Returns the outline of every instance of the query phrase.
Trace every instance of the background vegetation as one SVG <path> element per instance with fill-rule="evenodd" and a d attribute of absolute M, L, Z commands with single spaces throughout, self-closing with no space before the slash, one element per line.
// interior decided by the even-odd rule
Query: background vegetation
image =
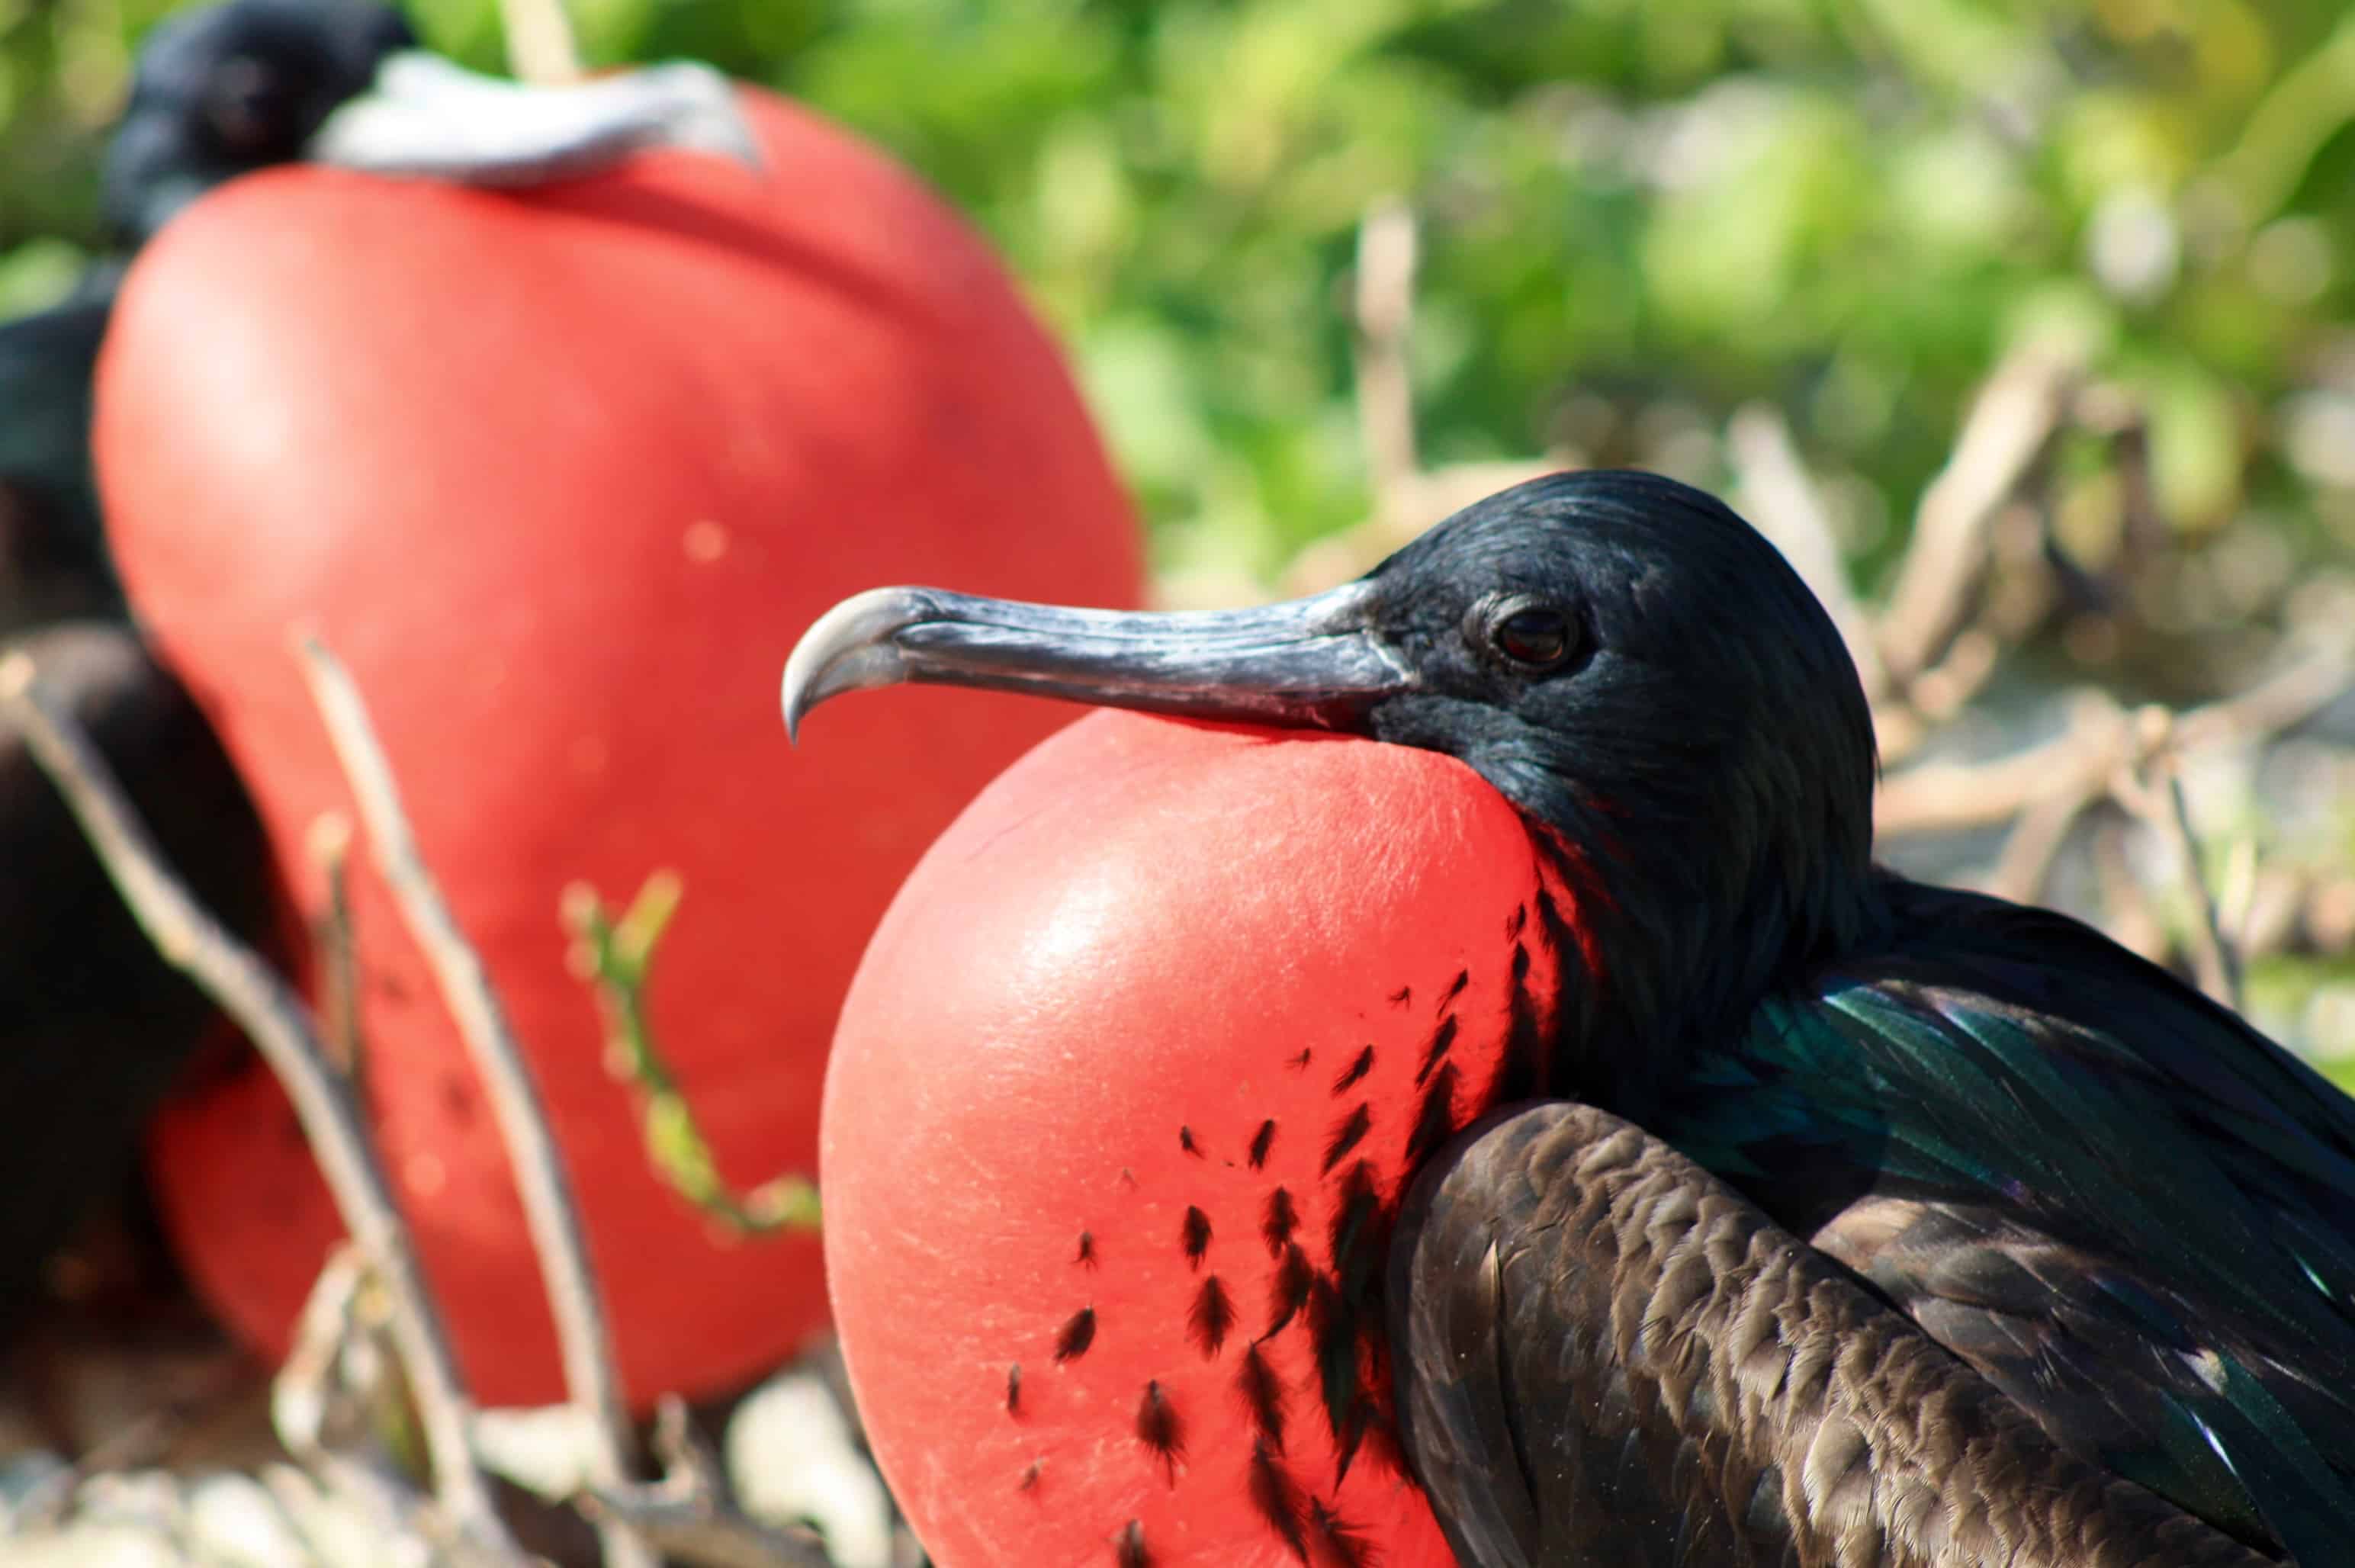
<path fill-rule="evenodd" d="M 898 153 L 988 230 L 1067 343 L 1152 529 L 1166 597 L 1235 598 L 1275 585 L 1304 547 L 1377 511 L 1379 466 L 1359 421 L 1350 291 L 1363 214 L 1396 197 L 1419 219 L 1421 264 L 1408 357 L 1423 463 L 1634 463 L 1739 489 L 1728 421 L 1753 403 L 1785 420 L 1849 574 L 1869 600 L 1885 591 L 1978 386 L 2024 342 L 2064 357 L 2126 421 L 2071 418 L 2037 463 L 2029 549 L 2051 579 L 2033 613 L 1996 616 L 2005 681 L 2028 693 L 1976 743 L 1998 751 L 2059 725 L 2033 699 L 2080 682 L 2182 707 L 2245 686 L 2296 624 L 2355 613 L 2325 592 L 2355 533 L 2355 12 L 2323 0 L 571 0 L 586 52 L 599 63 L 692 55 L 805 100 Z M 0 0 L 0 315 L 52 300 L 103 241 L 94 206 L 94 162 L 140 37 L 168 0 Z M 2203 849 L 2223 865 L 2253 844 L 2339 889 L 2258 963 L 2253 998 L 2276 1029 L 2355 1051 L 2349 967 L 2329 912 L 2355 904 L 2355 716 L 2341 711 L 2303 805 L 2266 795 L 2259 764 L 2196 795 Z M 486 70 L 503 63 L 494 0 L 411 0 L 427 41 Z"/>
<path fill-rule="evenodd" d="M 2174 526 L 2203 533 L 2323 482 L 2290 534 L 2300 553 L 2355 539 L 2355 340 L 2343 326 L 2355 283 L 2355 16 L 2333 0 L 577 0 L 585 50 L 601 62 L 691 54 L 804 99 L 898 152 L 987 228 L 1071 345 L 1170 564 L 1273 570 L 1296 546 L 1363 513 L 1368 489 L 1351 409 L 1346 314 L 1335 308 L 1360 212 L 1380 197 L 1404 196 L 1424 219 L 1424 265 L 1413 363 L 1428 454 L 1438 461 L 1560 451 L 1720 478 L 1707 432 L 1743 399 L 1769 397 L 1789 413 L 1868 584 L 1900 544 L 1909 505 L 1946 453 L 1964 397 L 2020 331 L 2056 324 L 2092 343 L 2098 365 L 2149 394 L 2160 505 Z M 0 313 L 39 304 L 101 240 L 92 197 L 93 162 L 139 39 L 166 0 L 6 0 L 0 19 Z M 502 59 L 491 0 L 413 0 L 428 41 L 486 69 Z"/>

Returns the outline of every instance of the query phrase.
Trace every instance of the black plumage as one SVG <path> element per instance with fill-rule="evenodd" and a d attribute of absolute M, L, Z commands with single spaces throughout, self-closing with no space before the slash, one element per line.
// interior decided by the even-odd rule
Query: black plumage
<path fill-rule="evenodd" d="M 1220 1277 L 1213 1274 L 1204 1280 L 1188 1312 L 1188 1337 L 1207 1358 L 1214 1358 L 1220 1350 L 1238 1317 L 1231 1296 Z"/>
<path fill-rule="evenodd" d="M 400 12 L 369 0 L 230 0 L 226 4 L 186 12 L 160 23 L 142 44 L 130 101 L 109 145 L 102 194 L 109 219 L 124 244 L 141 246 L 187 203 L 239 176 L 304 158 L 311 141 L 333 112 L 372 88 L 379 68 L 391 54 L 416 47 L 417 39 Z"/>
<path fill-rule="evenodd" d="M 1212 1227 L 1207 1213 L 1199 1207 L 1188 1205 L 1181 1220 L 1180 1237 L 1181 1247 L 1190 1267 L 1199 1268 L 1206 1254 L 1212 1237 Z"/>
<path fill-rule="evenodd" d="M 1096 1313 L 1092 1307 L 1084 1307 L 1074 1313 L 1060 1328 L 1054 1349 L 1054 1360 L 1059 1363 L 1074 1360 L 1085 1354 L 1093 1342 L 1097 1326 Z"/>
<path fill-rule="evenodd" d="M 1270 1333 L 1305 1307 L 1318 1340 L 1320 1401 L 1345 1448 L 1380 1425 L 1357 1333 L 1371 1319 L 1394 1393 L 1401 1449 L 1467 1563 L 2355 1563 L 2355 1106 L 2291 1054 L 2170 976 L 2065 917 L 1906 881 L 1872 865 L 1873 725 L 1859 682 L 1831 620 L 1773 547 L 1715 498 L 1654 475 L 1588 471 L 1527 483 L 1465 509 L 1353 583 L 1295 603 L 1190 617 L 1080 613 L 903 588 L 849 600 L 814 627 L 787 666 L 786 721 L 839 692 L 902 680 L 1005 688 L 1155 711 L 1341 731 L 1458 757 L 1518 808 L 1558 887 L 1505 922 L 1514 997 L 1500 1067 L 1482 1083 L 1455 1067 L 1456 986 L 1438 1003 L 1420 1068 L 1407 1204 L 1359 1217 L 1387 1246 L 1381 1277 L 1348 1279 L 1357 1237 L 1298 1300 L 1278 1281 Z M 1534 948 L 1561 977 L 1542 1003 L 1529 984 Z"/>
<path fill-rule="evenodd" d="M 89 443 L 93 369 L 111 311 L 119 268 L 95 268 L 65 303 L 39 314 L 0 325 L 0 637 L 28 627 L 81 617 L 120 615 L 123 600 L 106 555 L 98 509 Z"/>
<path fill-rule="evenodd" d="M 162 21 L 143 42 L 129 102 L 108 146 L 101 197 L 116 253 L 93 267 L 65 303 L 0 326 L 0 638 L 86 616 L 111 620 L 128 648 L 127 611 L 107 550 L 91 453 L 93 375 L 128 260 L 189 203 L 234 177 L 312 157 L 385 171 L 514 185 L 580 174 L 664 140 L 751 145 L 723 82 L 663 71 L 610 80 L 598 113 L 546 93 L 473 80 L 452 96 L 455 68 L 411 54 L 416 41 L 398 10 L 368 0 L 233 0 Z M 50 795 L 28 775 L 0 802 L 0 841 L 19 851 L 0 860 L 0 932 L 23 933 L 0 957 L 0 1190 L 25 1195 L 0 1240 L 0 1288 L 31 1278 L 80 1209 L 74 1182 L 112 1185 L 154 1094 L 213 1024 L 121 913 L 103 874 Z M 264 864 L 249 805 L 170 675 L 131 647 L 120 667 L 90 663 L 92 630 L 70 637 L 59 679 L 110 693 L 105 747 L 143 804 L 175 779 L 172 810 L 218 809 L 215 834 L 193 840 L 163 834 L 166 849 L 187 848 L 195 889 L 249 942 L 262 936 Z M 343 109 L 365 102 L 392 117 L 321 144 Z M 54 1136 L 81 1152 L 28 1172 Z M 410 68 L 406 94 L 378 90 L 396 59 Z M 2 738 L 13 768 L 24 763 L 14 736 Z"/>
<path fill-rule="evenodd" d="M 1278 1125 L 1273 1119 L 1263 1121 L 1252 1138 L 1247 1151 L 1247 1161 L 1253 1170 L 1263 1168 L 1274 1139 Z"/>
<path fill-rule="evenodd" d="M 1402 1381 L 1400 1413 L 1417 1467 L 1462 1562 L 1486 1568 L 1644 1568 L 1676 1564 L 1844 1563 L 1908 1568 L 2254 1568 L 2267 1559 L 2146 1490 L 2070 1454 L 2029 1413 L 1850 1275 L 1659 1139 L 1594 1108 L 1559 1103 L 1506 1113 L 1476 1129 L 1459 1156 L 1429 1174 L 1405 1212 L 1392 1291 L 1412 1373 Z"/>
<path fill-rule="evenodd" d="M 193 986 L 158 959 L 88 848 L 68 809 L 13 727 L 0 726 L 0 1327 L 11 1323 L 37 1295 L 42 1265 L 97 1200 L 117 1193 L 135 1168 L 138 1130 L 195 1047 L 214 1026 L 215 1013 Z M 161 848 L 200 898 L 233 928 L 254 933 L 268 922 L 270 902 L 261 829 L 227 759 L 194 706 L 121 624 L 85 621 L 32 632 L 15 645 L 34 656 L 43 687 L 74 715 L 122 780 Z"/>
<path fill-rule="evenodd" d="M 363 0 L 235 0 L 161 22 L 142 46 L 129 102 L 110 141 L 100 197 L 117 254 L 95 265 L 59 306 L 0 325 L 0 633 L 79 615 L 121 613 L 122 600 L 104 546 L 90 450 L 91 389 L 97 358 L 126 259 L 190 201 L 231 178 L 298 157 L 332 111 L 368 88 L 382 59 L 416 41 L 398 12 Z"/>
<path fill-rule="evenodd" d="M 1178 1467 L 1185 1456 L 1185 1426 L 1177 1407 L 1156 1381 L 1148 1381 L 1140 1398 L 1135 1421 L 1136 1438 L 1162 1468 L 1166 1478 L 1174 1486 Z"/>
<path fill-rule="evenodd" d="M 160 845 L 205 904 L 247 941 L 261 940 L 269 924 L 268 858 L 251 804 L 208 728 L 177 682 L 138 645 L 106 549 L 90 449 L 93 374 L 124 265 L 112 258 L 94 267 L 63 304 L 0 326 L 0 636 L 33 654 L 45 684 L 71 705 L 149 820 Z M 0 1326 L 36 1299 L 43 1264 L 71 1235 L 93 1200 L 121 1189 L 136 1166 L 138 1129 L 218 1017 L 140 933 L 63 805 L 13 731 L 0 732 Z M 293 157 L 335 107 L 368 87 L 382 57 L 414 41 L 397 12 L 351 0 L 237 0 L 160 24 L 142 51 L 130 102 L 110 146 L 101 197 L 115 240 L 127 251 L 144 243 L 176 210 L 227 178 Z"/>

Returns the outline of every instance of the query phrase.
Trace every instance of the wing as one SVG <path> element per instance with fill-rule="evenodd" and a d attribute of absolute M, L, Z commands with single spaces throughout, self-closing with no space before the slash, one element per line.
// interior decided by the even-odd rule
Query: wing
<path fill-rule="evenodd" d="M 1736 1051 L 1708 1064 L 1655 1129 L 1753 1198 L 1780 1222 L 1855 1272 L 2038 1419 L 2061 1445 L 2267 1550 L 2285 1548 L 2308 1567 L 2349 1560 L 2355 1477 L 2355 1104 L 2238 1019 L 2074 921 L 1970 895 L 1896 884 L 1896 939 L 1886 952 L 1823 975 L 1808 995 L 1769 1004 Z"/>
<path fill-rule="evenodd" d="M 1666 1144 L 1605 1113 L 1561 1102 L 1500 1114 L 1466 1133 L 1418 1179 L 1392 1251 L 1392 1344 L 1402 1443 L 1460 1560 L 1485 1568 L 1856 1564 L 1894 1568 L 2201 1568 L 2265 1560 L 2147 1491 L 2066 1455 L 2009 1399 L 1826 1258 L 1779 1229 L 1760 1210 Z"/>

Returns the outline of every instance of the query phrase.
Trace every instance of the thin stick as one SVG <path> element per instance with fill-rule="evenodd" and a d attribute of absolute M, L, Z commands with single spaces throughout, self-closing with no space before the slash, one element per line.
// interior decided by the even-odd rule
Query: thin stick
<path fill-rule="evenodd" d="M 1769 403 L 1753 403 L 1736 411 L 1729 428 L 1729 443 L 1749 517 L 1786 558 L 1829 613 L 1851 655 L 1870 701 L 1880 703 L 1888 684 L 1869 622 L 1849 585 L 1842 555 L 1824 505 L 1782 414 Z"/>
<path fill-rule="evenodd" d="M 1876 831 L 1883 835 L 1957 830 L 2008 820 L 2043 798 L 2083 793 L 2099 794 L 2114 769 L 2131 753 L 2127 718 L 2113 700 L 2098 691 L 2079 693 L 2068 729 L 2055 739 L 1979 763 L 1926 763 L 1891 776 L 1884 782 L 1876 805 Z"/>
<path fill-rule="evenodd" d="M 2090 689 L 2081 693 L 2068 731 L 2052 740 L 1984 763 L 1924 764 L 1892 774 L 1884 783 L 1876 804 L 1876 830 L 1883 834 L 1949 831 L 2004 821 L 2042 798 L 2087 786 L 2105 789 L 2111 772 L 2131 759 L 2132 742 L 2127 716 L 2108 696 Z M 2179 754 L 2263 740 L 2297 725 L 2346 690 L 2355 677 L 2355 653 L 2346 634 L 2316 634 L 2310 650 L 2239 695 L 2189 710 L 2172 720 L 2169 748 Z"/>
<path fill-rule="evenodd" d="M 2142 709 L 2136 717 L 2140 765 L 2121 769 L 2111 788 L 2120 804 L 2148 825 L 2168 844 L 2194 906 L 2189 941 L 2200 987 L 2213 999 L 2238 1012 L 2242 999 L 2242 975 L 2237 955 L 2223 933 L 2215 897 L 2203 870 L 2181 781 L 2173 715 L 2157 705 Z"/>
<path fill-rule="evenodd" d="M 2223 934 L 2215 899 L 2200 864 L 2179 769 L 2171 759 L 2165 765 L 2163 783 L 2166 808 L 2162 816 L 2162 832 L 2172 843 L 2179 869 L 2194 897 L 2193 955 L 2202 989 L 2227 1007 L 2239 1012 L 2243 1002 L 2242 968 L 2233 944 Z"/>
<path fill-rule="evenodd" d="M 2310 650 L 2238 695 L 2212 702 L 2182 714 L 2175 722 L 2173 745 L 2186 754 L 2211 746 L 2264 739 L 2303 722 L 2346 690 L 2355 679 L 2355 635 L 2344 629 L 2312 633 L 2306 639 Z"/>
<path fill-rule="evenodd" d="M 1412 324 L 1418 244 L 1415 219 L 1405 204 L 1393 199 L 1374 206 L 1360 221 L 1358 248 L 1354 316 L 1357 403 L 1377 517 L 1392 528 L 1412 526 L 1419 466 L 1417 433 L 1406 346 Z"/>
<path fill-rule="evenodd" d="M 549 1300 L 570 1403 L 596 1435 L 588 1456 L 591 1479 L 597 1485 L 618 1485 L 628 1478 L 632 1443 L 601 1294 L 591 1265 L 566 1166 L 550 1132 L 537 1086 L 477 955 L 460 931 L 418 850 L 387 761 L 350 676 L 316 638 L 305 636 L 297 644 L 303 668 L 352 790 L 378 868 L 430 966 L 488 1093 L 512 1166 Z M 634 1532 L 619 1524 L 600 1530 L 609 1568 L 651 1568 L 655 1560 Z"/>
<path fill-rule="evenodd" d="M 2099 784 L 2087 780 L 2083 787 L 2056 791 L 2031 803 L 2019 815 L 1993 868 L 1982 884 L 1983 891 L 2013 902 L 2035 902 L 2040 900 L 2054 863 L 2080 816 L 2100 795 Z"/>
<path fill-rule="evenodd" d="M 518 80 L 538 85 L 560 85 L 581 80 L 583 71 L 571 27 L 562 0 L 500 0 L 499 6 L 511 69 Z"/>
<path fill-rule="evenodd" d="M 2042 345 L 2029 345 L 2000 364 L 1970 411 L 1949 461 L 1921 498 L 1913 537 L 1881 618 L 1883 658 L 1894 680 L 1907 683 L 1933 662 L 1959 623 L 1970 592 L 1985 569 L 1993 519 L 2059 428 L 2075 367 L 2073 358 Z"/>
<path fill-rule="evenodd" d="M 314 944 L 320 956 L 328 1044 L 336 1062 L 346 1078 L 357 1079 L 362 1064 L 359 985 L 355 935 L 348 891 L 348 859 L 351 838 L 351 823 L 339 813 L 328 812 L 314 819 L 305 847 L 325 882 L 326 908 L 314 926 Z"/>
<path fill-rule="evenodd" d="M 313 1465 L 326 1453 L 337 1428 L 354 1424 L 353 1396 L 343 1381 L 345 1350 L 357 1333 L 362 1298 L 370 1283 L 367 1257 L 348 1240 L 332 1249 L 297 1319 L 293 1345 L 271 1381 L 272 1427 L 288 1454 L 306 1465 Z"/>
<path fill-rule="evenodd" d="M 2106 917 L 2100 924 L 2105 933 L 2138 955 L 2156 963 L 2164 963 L 2170 946 L 2170 937 L 2130 864 L 2126 837 L 2131 818 L 2121 811 L 2104 811 L 2092 836 L 2092 858 Z"/>
<path fill-rule="evenodd" d="M 246 1032 L 285 1088 L 345 1222 L 393 1302 L 392 1329 L 424 1430 L 437 1498 L 449 1523 L 462 1539 L 487 1551 L 512 1553 L 515 1548 L 473 1457 L 470 1440 L 473 1408 L 373 1144 L 343 1081 L 332 1069 L 301 1000 L 264 963 L 201 907 L 172 872 L 103 759 L 77 722 L 38 688 L 31 656 L 20 652 L 0 661 L 0 711 L 20 727 L 35 757 L 63 795 L 130 910 L 162 957 L 188 976 Z"/>
<path fill-rule="evenodd" d="M 593 1489 L 576 1499 L 576 1504 L 590 1519 L 630 1519 L 658 1542 L 667 1556 L 699 1568 L 833 1568 L 831 1556 L 819 1541 L 805 1531 L 781 1530 L 746 1517 L 727 1497 L 715 1459 L 697 1439 L 688 1424 L 686 1405 L 675 1396 L 666 1396 L 657 1410 L 655 1442 L 666 1468 L 663 1481 L 653 1485 Z"/>

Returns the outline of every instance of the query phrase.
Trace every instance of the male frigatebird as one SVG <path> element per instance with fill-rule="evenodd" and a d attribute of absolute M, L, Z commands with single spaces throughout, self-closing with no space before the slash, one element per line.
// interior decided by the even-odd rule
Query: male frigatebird
<path fill-rule="evenodd" d="M 572 89 L 532 89 L 474 76 L 421 48 L 400 13 L 369 0 L 233 0 L 165 19 L 143 44 L 126 111 L 111 140 L 103 169 L 101 205 L 119 253 L 94 265 L 60 305 L 0 326 L 0 631 L 121 605 L 105 554 L 88 448 L 91 376 L 126 261 L 182 208 L 230 179 L 278 165 L 307 160 L 374 172 L 503 187 L 540 183 L 594 169 L 644 146 L 677 144 L 754 156 L 724 78 L 700 67 L 671 65 L 622 74 Z"/>
<path fill-rule="evenodd" d="M 893 1480 L 975 1561 L 1028 1561 L 1010 1499 L 1149 1499 L 1191 1487 L 1178 1516 L 1148 1531 L 1141 1516 L 1086 1521 L 1102 1562 L 1434 1562 L 1380 1500 L 1351 1523 L 1337 1472 L 1395 1463 L 1412 1475 L 1462 1563 L 2251 1563 L 2355 1562 L 2355 1106 L 2295 1057 L 2164 971 L 2059 914 L 1920 884 L 1871 862 L 1872 717 L 1834 624 L 1776 550 L 1706 494 L 1659 476 L 1586 471 L 1518 485 L 1456 514 L 1355 583 L 1274 607 L 1202 614 L 1131 616 L 887 588 L 847 601 L 816 623 L 792 656 L 783 690 L 787 726 L 848 690 L 911 681 L 991 688 L 1271 729 L 1220 737 L 1228 772 L 1313 788 L 1319 764 L 1270 761 L 1283 731 L 1365 737 L 1274 751 L 1328 753 L 1337 791 L 1394 746 L 1458 759 L 1510 806 L 1541 865 L 1488 961 L 1466 964 L 1443 999 L 1422 1065 L 1289 1052 L 1300 1014 L 1271 1007 L 1267 1060 L 1209 1071 L 1252 1081 L 1268 1119 L 1246 1149 L 1229 1128 L 1064 1120 L 1025 1127 L 1039 1168 L 1009 1178 L 1014 1206 L 1062 1201 L 1051 1183 L 1085 1181 L 1072 1213 L 1151 1212 L 1172 1234 L 1079 1237 L 1068 1305 L 1111 1297 L 1115 1264 L 1167 1280 L 1167 1300 L 1119 1298 L 1124 1317 L 1089 1305 L 1051 1345 L 1009 1344 L 999 1424 L 1077 1427 L 1044 1464 L 1005 1477 L 983 1417 L 927 1448 L 922 1433 L 894 1445 Z M 930 1006 L 1005 1020 L 954 1086 L 865 1074 L 867 1092 L 904 1095 L 868 1119 L 1018 1119 L 1059 1076 L 1159 1075 L 1156 1095 L 1190 1094 L 1181 1063 L 1114 1016 L 1060 1034 L 1052 1061 L 1026 1058 L 1014 1035 L 1094 981 L 1058 974 L 1058 947 L 1182 994 L 1163 1014 L 1190 1040 L 1228 978 L 1084 947 L 1088 924 L 1120 900 L 1153 897 L 1150 878 L 1042 904 L 1056 926 L 1019 950 L 1018 972 L 968 980 L 937 945 L 985 914 L 893 923 L 935 944 L 928 994 L 891 999 L 902 1025 Z M 1504 877 L 1517 845 L 1399 869 L 1413 824 L 1368 820 L 1307 850 L 1254 833 L 1235 919 L 1263 923 L 1316 854 L 1419 884 Z M 1324 1149 L 1319 1187 L 1268 1195 L 1268 1322 L 1233 1247 L 1227 1209 L 1304 1114 Z M 1298 917 L 1261 997 L 1360 941 L 1345 894 Z M 1103 732 L 1049 747 L 1102 762 L 1106 794 L 1151 791 L 1148 747 Z M 1117 1332 L 1135 1349 L 1118 1402 L 1055 1381 Z M 1145 837 L 1188 814 L 1174 785 L 1140 814 L 1092 805 L 1074 817 Z M 1302 1387 L 1278 1382 L 1263 1349 L 1305 1331 L 1312 1353 Z M 988 845 L 960 839 L 911 890 L 951 886 Z M 973 1299 L 960 1336 L 1025 1322 L 1028 1304 Z M 986 1190 L 1007 1173 L 943 1148 L 955 1180 Z M 879 1369 L 904 1390 L 965 1374 L 946 1358 L 929 1372 Z M 1022 1213 L 960 1217 L 978 1248 Z M 1018 797 L 989 830 L 1001 837 L 1049 805 Z M 1011 988 L 1017 1000 L 975 1012 L 962 998 L 976 987 Z M 862 1332 L 836 1282 L 854 1380 Z M 845 1237 L 854 1271 L 894 1240 Z M 946 1270 L 958 1236 L 920 1238 Z M 1313 819 L 1266 793 L 1260 815 Z M 1174 891 L 1210 874 L 1173 859 Z M 943 1093 L 996 1097 L 969 1115 Z"/>
<path fill-rule="evenodd" d="M 59 697 L 80 713 L 200 898 L 250 940 L 268 928 L 268 858 L 251 805 L 197 709 L 130 627 L 103 538 L 90 449 L 92 377 L 127 259 L 183 208 L 227 180 L 304 158 L 376 173 L 510 186 L 565 177 L 658 143 L 708 147 L 751 158 L 751 142 L 724 79 L 699 67 L 656 67 L 575 88 L 535 90 L 474 77 L 421 50 L 398 12 L 365 0 L 235 0 L 165 21 L 143 46 L 129 102 L 105 160 L 101 199 L 120 255 L 96 264 L 62 304 L 0 326 L 0 635 L 33 653 Z M 141 936 L 17 735 L 0 732 L 0 1324 L 29 1300 L 41 1265 L 73 1229 L 88 1201 L 130 1168 L 136 1129 L 214 1017 Z"/>

